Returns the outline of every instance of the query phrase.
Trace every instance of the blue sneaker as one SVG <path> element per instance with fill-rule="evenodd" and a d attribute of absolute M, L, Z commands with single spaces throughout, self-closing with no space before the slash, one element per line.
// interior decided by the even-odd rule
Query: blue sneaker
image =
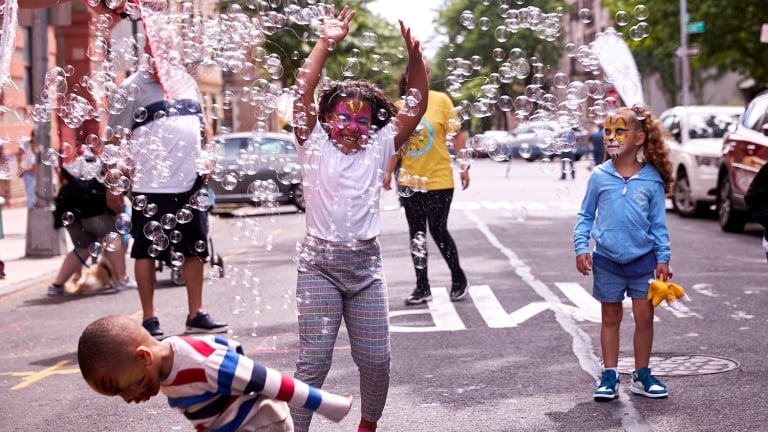
<path fill-rule="evenodd" d="M 597 401 L 612 401 L 618 397 L 619 384 L 620 382 L 619 375 L 615 370 L 607 369 L 602 372 L 599 382 L 596 381 L 596 389 L 594 393 L 594 399 Z"/>
<path fill-rule="evenodd" d="M 639 394 L 651 398 L 663 398 L 668 396 L 668 392 L 667 387 L 652 375 L 650 369 L 646 367 L 633 372 L 632 377 L 631 385 L 630 389 L 632 393 Z"/>

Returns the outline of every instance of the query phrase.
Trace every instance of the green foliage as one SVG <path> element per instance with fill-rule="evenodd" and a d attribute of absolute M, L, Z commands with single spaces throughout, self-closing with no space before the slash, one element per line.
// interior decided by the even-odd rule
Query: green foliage
<path fill-rule="evenodd" d="M 367 4 L 373 0 L 350 0 L 343 2 L 357 12 L 350 25 L 350 31 L 346 39 L 336 47 L 326 63 L 326 75 L 332 79 L 343 79 L 342 69 L 345 64 L 350 64 L 350 58 L 358 58 L 356 63 L 359 70 L 350 78 L 368 80 L 379 85 L 393 97 L 397 97 L 397 80 L 407 64 L 402 36 L 398 25 L 389 22 L 378 16 L 367 13 Z M 277 54 L 281 60 L 284 71 L 282 78 L 284 87 L 291 86 L 294 82 L 298 69 L 309 54 L 317 39 L 320 23 L 318 19 L 308 24 L 298 24 L 294 21 L 290 21 L 285 25 L 266 35 L 266 42 L 263 48 L 267 54 Z M 244 12 L 252 16 L 257 16 L 260 10 L 264 13 L 276 12 L 281 13 L 283 8 L 274 8 L 263 2 L 249 2 L 249 6 L 256 4 L 256 8 L 243 7 Z M 227 0 L 220 5 L 223 12 L 233 1 Z M 336 14 L 340 13 L 341 5 L 336 6 Z M 374 61 L 375 56 L 379 56 L 381 61 Z M 259 62 L 259 57 L 253 60 Z M 260 9 L 258 3 L 262 5 Z"/>
<path fill-rule="evenodd" d="M 519 6 L 510 1 L 503 2 L 487 0 L 446 0 L 438 15 L 436 26 L 438 32 L 449 40 L 449 44 L 441 47 L 430 61 L 432 68 L 432 88 L 445 91 L 452 82 L 446 80 L 451 74 L 450 66 L 456 59 L 471 61 L 475 67 L 472 73 L 461 86 L 461 95 L 451 92 L 455 100 L 473 102 L 485 96 L 485 88 L 491 83 L 496 84 L 500 66 L 510 60 L 510 51 L 515 48 L 522 50 L 524 57 L 530 60 L 533 58 L 549 71 L 557 69 L 559 61 L 562 55 L 563 35 L 551 35 L 549 41 L 529 28 L 521 28 L 515 32 L 509 32 L 507 39 L 497 37 L 496 28 L 505 25 L 505 18 L 501 16 L 505 9 L 520 9 L 534 4 L 529 2 Z M 513 98 L 523 93 L 525 88 L 531 81 L 530 75 L 525 79 L 515 79 L 510 82 L 502 82 L 495 91 L 498 96 L 507 95 Z M 482 117 L 480 121 L 475 119 L 472 128 L 475 132 L 491 128 L 491 124 L 501 128 L 508 128 L 503 112 L 495 111 L 491 117 Z M 543 13 L 564 13 L 568 10 L 565 2 L 557 0 L 541 0 L 534 3 Z M 475 21 L 474 27 L 461 22 L 461 18 L 463 11 L 470 11 Z M 493 52 L 498 49 L 503 50 L 503 57 L 495 56 Z M 499 4 L 507 4 L 507 8 Z M 481 24 L 487 20 L 487 25 Z"/>
<path fill-rule="evenodd" d="M 768 56 L 768 45 L 759 42 L 761 24 L 768 22 L 768 10 L 763 0 L 742 0 L 725 2 L 721 0 L 687 0 L 689 22 L 703 21 L 706 27 L 704 33 L 688 35 L 688 45 L 699 45 L 701 56 L 689 57 L 693 90 L 701 89 L 706 81 L 716 78 L 727 72 L 736 72 L 753 78 L 756 82 L 755 91 L 766 88 L 768 81 L 768 65 L 765 61 Z M 647 21 L 651 28 L 650 36 L 639 41 L 627 40 L 636 60 L 640 72 L 644 77 L 658 72 L 668 105 L 674 105 L 680 86 L 677 78 L 675 49 L 680 46 L 680 19 L 679 2 L 666 0 L 629 1 L 625 0 L 603 0 L 604 5 L 609 8 L 612 16 L 620 9 L 631 13 L 636 4 L 644 4 L 650 12 Z M 715 74 L 706 73 L 711 68 L 717 70 Z M 627 28 L 616 28 L 627 34 Z"/>

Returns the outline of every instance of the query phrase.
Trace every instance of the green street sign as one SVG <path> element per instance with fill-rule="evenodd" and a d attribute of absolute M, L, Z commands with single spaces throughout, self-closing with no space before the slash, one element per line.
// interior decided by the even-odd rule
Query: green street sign
<path fill-rule="evenodd" d="M 701 21 L 695 21 L 697 22 L 692 22 L 687 24 L 686 27 L 687 33 L 691 34 L 702 33 L 705 31 L 705 22 Z"/>

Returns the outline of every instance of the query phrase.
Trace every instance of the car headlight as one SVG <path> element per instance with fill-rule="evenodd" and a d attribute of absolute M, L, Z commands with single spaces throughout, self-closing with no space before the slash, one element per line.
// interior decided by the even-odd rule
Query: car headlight
<path fill-rule="evenodd" d="M 695 155 L 696 164 L 700 167 L 714 167 L 718 164 L 719 157 L 715 157 L 703 155 Z"/>

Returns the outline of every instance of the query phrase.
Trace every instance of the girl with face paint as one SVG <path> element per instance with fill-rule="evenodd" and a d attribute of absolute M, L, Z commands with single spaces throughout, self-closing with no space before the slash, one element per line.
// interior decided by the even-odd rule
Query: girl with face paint
<path fill-rule="evenodd" d="M 389 384 L 390 346 L 387 290 L 383 275 L 379 242 L 380 226 L 379 200 L 383 173 L 389 160 L 408 139 L 426 110 L 428 82 L 419 42 L 411 37 L 410 30 L 399 23 L 408 54 L 409 81 L 414 92 L 425 96 L 412 109 L 397 111 L 393 101 L 374 85 L 365 81 L 325 81 L 315 104 L 314 91 L 330 51 L 347 36 L 354 12 L 345 6 L 336 18 L 333 12 L 324 20 L 320 37 L 297 77 L 296 89 L 299 96 L 294 104 L 294 129 L 302 168 L 306 206 L 306 235 L 301 246 L 296 289 L 300 345 L 295 378 L 317 387 L 321 387 L 331 367 L 334 346 L 343 317 L 349 335 L 351 352 L 360 374 L 360 413 L 359 432 L 375 431 L 386 402 Z M 312 416 L 312 410 L 291 408 L 295 431 L 308 431 Z"/>
<path fill-rule="evenodd" d="M 574 244 L 577 271 L 585 275 L 593 273 L 593 296 L 601 303 L 602 319 L 600 336 L 604 367 L 594 394 L 595 401 L 609 401 L 617 398 L 619 386 L 618 361 L 620 327 L 623 312 L 622 303 L 625 296 L 631 297 L 635 327 L 633 340 L 635 367 L 630 385 L 631 392 L 653 398 L 662 398 L 668 395 L 667 387 L 653 376 L 648 366 L 652 349 L 654 308 L 647 298 L 650 279 L 658 278 L 671 279 L 670 263 L 670 241 L 665 219 L 666 212 L 665 201 L 671 187 L 672 169 L 658 120 L 643 107 L 636 106 L 632 108 L 621 108 L 605 120 L 604 140 L 605 150 L 611 159 L 593 168 L 574 231 Z M 589 243 L 591 237 L 594 241 L 594 249 L 590 252 Z"/>

